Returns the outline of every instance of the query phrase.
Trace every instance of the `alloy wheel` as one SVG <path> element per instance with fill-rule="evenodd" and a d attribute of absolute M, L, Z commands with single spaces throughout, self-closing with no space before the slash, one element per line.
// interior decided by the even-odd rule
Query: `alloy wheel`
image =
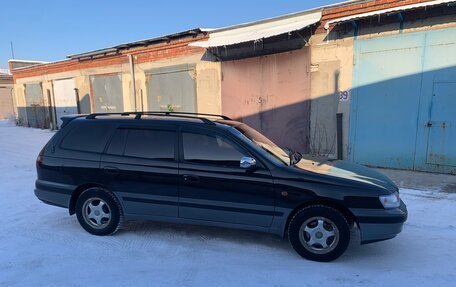
<path fill-rule="evenodd" d="M 330 252 L 336 248 L 339 241 L 339 231 L 337 227 L 334 222 L 327 218 L 323 217 L 311 217 L 304 222 L 301 226 L 299 232 L 299 238 L 302 245 L 309 251 L 315 254 L 325 254 Z"/>
<path fill-rule="evenodd" d="M 105 227 L 110 223 L 111 217 L 111 211 L 109 205 L 103 200 L 99 198 L 95 197 L 94 198 L 90 198 L 84 202 L 82 210 L 84 221 L 92 227 L 96 229 L 101 229 Z"/>

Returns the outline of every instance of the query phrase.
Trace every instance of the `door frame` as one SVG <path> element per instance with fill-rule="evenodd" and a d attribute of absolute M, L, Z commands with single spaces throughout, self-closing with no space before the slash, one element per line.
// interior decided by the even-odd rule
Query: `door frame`
<path fill-rule="evenodd" d="M 254 209 L 251 209 L 240 207 L 227 207 L 228 210 L 219 209 L 222 211 L 229 211 L 243 213 L 247 214 L 251 213 L 265 216 L 270 215 L 271 220 L 268 226 L 257 225 L 253 224 L 242 224 L 233 222 L 217 221 L 213 221 L 225 225 L 223 224 L 232 225 L 243 225 L 261 228 L 270 228 L 274 223 L 274 218 L 276 215 L 276 202 L 274 180 L 271 172 L 267 165 L 263 163 L 262 157 L 253 151 L 233 135 L 228 132 L 225 132 L 207 127 L 184 125 L 179 127 L 178 135 L 179 137 L 179 194 L 179 218 L 192 220 L 207 221 L 203 219 L 195 219 L 183 217 L 180 217 L 180 209 L 183 204 L 203 206 L 207 206 L 207 208 L 201 207 L 196 207 L 203 209 L 210 210 L 214 209 L 219 210 L 216 208 L 208 208 L 211 207 L 215 207 L 218 205 L 206 205 L 203 203 L 199 204 L 195 203 L 185 203 L 181 202 L 182 197 L 181 194 L 181 186 L 183 185 L 183 181 L 181 177 L 184 173 L 181 171 L 184 169 L 183 165 L 207 166 L 211 166 L 211 164 L 201 164 L 184 161 L 183 144 L 183 139 L 182 134 L 186 132 L 212 136 L 219 136 L 233 144 L 245 152 L 250 156 L 254 157 L 261 172 L 267 173 L 270 182 L 271 210 L 267 211 L 268 210 L 255 209 L 255 211 L 257 212 L 247 212 L 247 209 L 253 211 Z M 236 168 L 217 166 L 221 169 L 232 170 Z M 239 171 L 244 171 L 248 174 L 250 171 L 243 169 L 239 167 Z M 243 208 L 246 212 L 236 211 Z M 247 205 L 256 205 L 253 203 L 244 203 Z M 233 201 L 233 205 L 237 204 Z"/>

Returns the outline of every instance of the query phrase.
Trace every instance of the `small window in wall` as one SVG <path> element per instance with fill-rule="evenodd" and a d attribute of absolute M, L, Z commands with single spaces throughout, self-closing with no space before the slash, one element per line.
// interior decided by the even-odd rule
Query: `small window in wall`
<path fill-rule="evenodd" d="M 175 152 L 176 132 L 171 131 L 144 129 L 129 129 L 125 148 L 124 155 L 127 156 L 144 158 L 158 160 L 175 160 Z"/>
<path fill-rule="evenodd" d="M 87 152 L 92 152 L 101 153 L 106 145 L 110 131 L 109 125 L 105 124 L 86 124 L 82 125 L 78 125 L 67 134 L 64 138 L 60 146 L 61 148 L 66 149 Z"/>
<path fill-rule="evenodd" d="M 241 158 L 245 155 L 237 146 L 229 141 L 217 135 L 209 135 L 194 133 L 189 133 L 185 132 L 182 134 L 183 142 L 184 160 L 188 162 L 208 164 L 231 167 L 239 167 Z"/>
<path fill-rule="evenodd" d="M 122 85 L 121 74 L 111 74 L 109 75 L 98 75 L 90 76 L 91 88 L 93 97 L 95 112 L 124 112 L 123 100 Z"/>
<path fill-rule="evenodd" d="M 147 78 L 148 104 L 149 110 L 154 111 L 175 111 L 196 112 L 196 96 L 195 71 L 195 65 L 189 65 L 185 64 L 168 67 L 153 69 L 149 71 Z"/>

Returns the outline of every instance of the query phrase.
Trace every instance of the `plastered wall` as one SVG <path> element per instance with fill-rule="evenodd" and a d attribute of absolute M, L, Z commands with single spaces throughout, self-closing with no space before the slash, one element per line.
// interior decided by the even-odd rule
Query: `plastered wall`
<path fill-rule="evenodd" d="M 343 136 L 344 156 L 346 156 L 346 148 L 348 144 L 349 104 L 349 99 L 340 100 L 339 96 L 341 92 L 347 92 L 350 98 L 350 89 L 352 84 L 353 62 L 353 37 L 328 41 L 325 34 L 316 34 L 311 39 L 311 101 L 310 142 L 311 153 L 324 156 L 336 157 L 337 153 L 336 124 L 336 113 L 343 113 Z"/>

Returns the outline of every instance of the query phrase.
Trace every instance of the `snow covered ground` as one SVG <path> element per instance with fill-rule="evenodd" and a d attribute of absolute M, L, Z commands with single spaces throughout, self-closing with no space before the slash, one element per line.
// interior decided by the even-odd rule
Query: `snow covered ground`
<path fill-rule="evenodd" d="M 49 131 L 18 127 L 0 120 L 0 286 L 217 286 L 452 286 L 456 286 L 456 195 L 435 191 L 401 190 L 402 196 L 409 209 L 409 218 L 402 233 L 392 240 L 361 246 L 355 242 L 339 260 L 329 263 L 317 263 L 301 259 L 292 249 L 286 241 L 272 235 L 216 228 L 145 222 L 132 222 L 113 236 L 97 237 L 86 233 L 78 224 L 75 216 L 69 216 L 66 210 L 41 203 L 33 195 L 36 155 L 53 133 Z"/>

